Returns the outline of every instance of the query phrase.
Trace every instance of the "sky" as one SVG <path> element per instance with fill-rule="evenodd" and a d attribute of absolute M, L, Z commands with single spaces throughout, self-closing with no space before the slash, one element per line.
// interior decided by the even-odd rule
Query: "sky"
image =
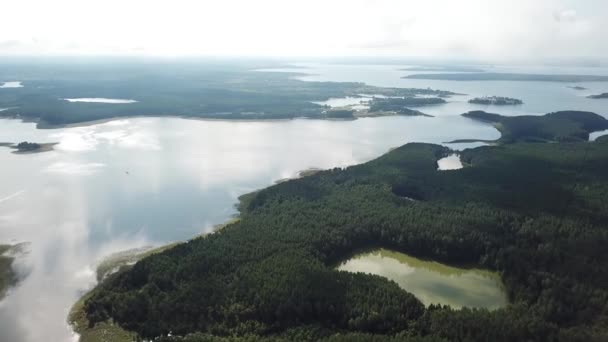
<path fill-rule="evenodd" d="M 608 28 L 608 1 L 603 0 L 322 0 L 172 0 L 1 0 L 0 55 L 148 55 L 171 56 L 398 56 L 464 58 L 495 60 L 526 58 L 574 58 L 579 57 L 608 58 Z"/>

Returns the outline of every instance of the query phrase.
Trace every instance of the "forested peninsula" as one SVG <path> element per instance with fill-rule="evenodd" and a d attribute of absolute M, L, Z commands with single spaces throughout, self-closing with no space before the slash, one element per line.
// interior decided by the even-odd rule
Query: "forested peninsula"
<path fill-rule="evenodd" d="M 323 170 L 307 177 L 283 182 L 240 198 L 241 219 L 215 233 L 189 241 L 146 258 L 110 276 L 88 295 L 81 308 L 83 321 L 91 330 L 103 324 L 121 328 L 141 338 L 163 341 L 289 341 L 361 341 L 380 340 L 409 341 L 603 341 L 608 339 L 608 230 L 608 171 L 608 138 L 602 137 L 593 142 L 583 142 L 572 121 L 583 131 L 601 121 L 589 112 L 561 112 L 539 117 L 521 137 L 538 136 L 560 143 L 524 142 L 529 139 L 507 138 L 500 144 L 461 151 L 461 159 L 467 167 L 453 171 L 437 171 L 437 160 L 453 152 L 445 146 L 409 143 L 367 163 L 342 169 Z M 363 248 L 382 247 L 450 264 L 466 264 L 498 271 L 506 288 L 510 305 L 494 311 L 433 305 L 426 307 L 414 296 L 383 277 L 337 271 L 335 265 Z M 486 113 L 474 116 L 510 127 L 509 121 Z M 565 136 L 561 124 L 568 128 Z"/>
<path fill-rule="evenodd" d="M 489 113 L 482 111 L 472 111 L 462 114 L 464 117 L 493 124 L 501 132 L 501 136 L 497 143 L 532 142 L 566 142 L 585 141 L 589 140 L 589 134 L 593 132 L 608 129 L 608 120 L 597 114 L 589 112 L 579 111 L 562 111 L 546 114 L 543 116 L 526 115 L 522 116 L 504 116 L 497 114 Z"/>
<path fill-rule="evenodd" d="M 127 63 L 104 66 L 103 72 L 74 69 L 61 65 L 50 66 L 42 72 L 32 74 L 26 65 L 10 65 L 11 72 L 4 77 L 25 79 L 23 87 L 0 90 L 0 117 L 15 118 L 36 122 L 39 128 L 48 128 L 114 118 L 138 116 L 170 116 L 196 118 L 238 120 L 289 119 L 299 117 L 320 119 L 345 116 L 345 113 L 327 113 L 326 107 L 313 102 L 325 101 L 329 99 L 369 94 L 381 96 L 407 98 L 409 103 L 417 106 L 433 102 L 426 97 L 446 98 L 456 94 L 450 91 L 430 89 L 377 87 L 355 82 L 308 82 L 293 78 L 305 74 L 257 71 L 262 65 L 253 63 L 234 64 L 217 62 L 200 67 L 195 65 L 153 64 L 143 66 Z M 6 71 L 0 70 L 0 77 Z"/>

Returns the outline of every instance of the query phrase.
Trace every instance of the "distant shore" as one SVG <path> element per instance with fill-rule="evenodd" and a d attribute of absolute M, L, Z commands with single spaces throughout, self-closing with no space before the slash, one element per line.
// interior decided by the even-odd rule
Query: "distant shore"
<path fill-rule="evenodd" d="M 54 146 L 58 144 L 59 143 L 44 143 L 36 144 L 40 146 L 34 149 L 20 150 L 17 146 L 19 145 L 18 144 L 2 142 L 1 144 L 0 142 L 0 147 L 7 147 L 13 149 L 12 153 L 15 154 L 32 154 L 48 152 L 54 150 Z"/>
<path fill-rule="evenodd" d="M 297 117 L 281 118 L 270 118 L 266 119 L 262 118 L 251 119 L 247 118 L 229 118 L 201 117 L 178 115 L 137 115 L 112 117 L 101 119 L 78 122 L 62 124 L 50 124 L 43 121 L 30 119 L 19 117 L 0 117 L 0 119 L 19 120 L 25 123 L 35 123 L 37 129 L 45 130 L 84 127 L 93 126 L 121 120 L 155 118 L 169 118 L 189 120 L 217 122 L 283 122 L 295 120 L 312 120 L 335 121 L 350 121 L 362 118 L 371 118 L 395 116 L 415 117 L 414 116 L 430 117 L 434 116 L 422 113 L 418 115 L 406 115 L 394 112 L 376 112 L 370 113 L 366 110 L 364 113 L 358 114 L 355 113 L 352 118 L 346 118 L 314 117 L 301 116 Z"/>

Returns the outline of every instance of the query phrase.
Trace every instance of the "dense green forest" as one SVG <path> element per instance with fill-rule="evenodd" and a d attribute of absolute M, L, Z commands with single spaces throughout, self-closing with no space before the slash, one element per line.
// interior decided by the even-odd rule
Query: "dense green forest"
<path fill-rule="evenodd" d="M 41 148 L 42 146 L 41 144 L 32 142 L 31 142 L 24 141 L 19 143 L 14 147 L 19 151 L 33 151 Z"/>
<path fill-rule="evenodd" d="M 527 142 L 564 142 L 587 141 L 591 132 L 608 129 L 608 120 L 597 114 L 589 112 L 575 111 L 563 111 L 547 114 L 543 116 L 504 116 L 497 114 L 488 113 L 483 111 L 472 111 L 467 113 L 461 114 L 465 117 L 494 124 L 501 133 L 501 137 L 497 142 L 502 143 Z"/>
<path fill-rule="evenodd" d="M 406 114 L 411 114 L 412 110 L 407 107 L 416 107 L 432 105 L 443 104 L 447 102 L 444 99 L 439 97 L 424 97 L 416 98 L 418 97 L 383 98 L 374 97 L 370 102 L 370 112 L 379 112 L 388 111 Z"/>
<path fill-rule="evenodd" d="M 603 94 L 592 95 L 588 96 L 588 98 L 595 99 L 607 99 L 608 97 L 608 93 L 601 93 Z"/>
<path fill-rule="evenodd" d="M 3 255 L 11 250 L 12 246 L 8 245 L 0 245 L 0 300 L 4 297 L 8 288 L 16 283 L 17 279 L 15 274 L 12 269 L 13 258 L 14 257 Z"/>
<path fill-rule="evenodd" d="M 479 97 L 471 99 L 467 102 L 474 104 L 489 105 L 497 105 L 501 106 L 512 105 L 519 105 L 523 104 L 523 100 L 513 98 L 497 96 L 487 96 L 483 97 Z"/>
<path fill-rule="evenodd" d="M 325 118 L 325 107 L 311 102 L 324 101 L 332 97 L 358 96 L 362 94 L 409 97 L 414 98 L 421 95 L 447 97 L 454 94 L 448 91 L 425 89 L 386 88 L 369 86 L 362 83 L 318 82 L 307 82 L 294 79 L 295 73 L 264 72 L 255 70 L 269 65 L 258 62 L 242 62 L 213 60 L 177 63 L 165 62 L 136 63 L 130 62 L 103 63 L 92 61 L 80 64 L 70 59 L 54 63 L 8 62 L 0 60 L 0 79 L 19 80 L 24 84 L 22 88 L 1 89 L 0 94 L 0 108 L 7 109 L 0 112 L 0 117 L 16 117 L 39 122 L 41 127 L 81 122 L 118 117 L 163 115 L 231 119 L 269 119 L 303 117 Z M 104 98 L 133 100 L 138 102 L 115 104 L 65 101 L 66 98 Z"/>
<path fill-rule="evenodd" d="M 410 143 L 367 163 L 342 169 L 325 170 L 303 178 L 284 182 L 240 198 L 241 219 L 216 233 L 195 239 L 139 261 L 136 265 L 110 276 L 91 293 L 84 306 L 90 326 L 109 319 L 144 338 L 163 336 L 158 341 L 248 340 L 407 341 L 606 341 L 608 337 L 608 205 L 608 137 L 593 142 L 501 144 L 462 151 L 461 158 L 468 167 L 453 171 L 437 171 L 437 160 L 453 152 L 444 146 Z M 495 311 L 472 309 L 455 310 L 446 306 L 427 306 L 393 282 L 378 276 L 337 271 L 335 265 L 363 248 L 380 246 L 447 263 L 475 265 L 500 272 L 511 304 Z M 541 118 L 550 126 L 552 116 Z"/>

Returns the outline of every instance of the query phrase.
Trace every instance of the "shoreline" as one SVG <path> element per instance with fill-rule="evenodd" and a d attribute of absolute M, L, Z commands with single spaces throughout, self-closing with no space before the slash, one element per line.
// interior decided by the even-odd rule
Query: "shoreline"
<path fill-rule="evenodd" d="M 235 206 L 239 211 L 239 215 L 229 218 L 225 222 L 214 225 L 209 232 L 196 235 L 184 240 L 172 242 L 155 247 L 151 246 L 116 252 L 107 256 L 96 266 L 95 270 L 97 282 L 91 289 L 87 290 L 80 296 L 76 302 L 72 304 L 68 313 L 67 320 L 68 325 L 72 330 L 74 334 L 79 336 L 78 342 L 93 342 L 106 341 L 109 336 L 113 342 L 130 342 L 135 338 L 135 334 L 124 329 L 110 321 L 99 323 L 92 327 L 89 327 L 89 323 L 84 310 L 86 300 L 93 296 L 96 290 L 106 280 L 109 275 L 126 270 L 140 260 L 151 255 L 163 252 L 171 248 L 198 238 L 204 238 L 212 234 L 219 232 L 229 226 L 240 221 L 241 206 L 248 195 L 254 194 L 259 191 L 282 182 L 314 175 L 319 172 L 323 171 L 323 169 L 311 167 L 297 172 L 296 178 L 280 179 L 267 186 L 239 196 Z"/>
<path fill-rule="evenodd" d="M 74 335 L 78 335 L 78 342 L 97 342 L 101 341 L 124 342 L 132 342 L 136 335 L 124 329 L 110 321 L 99 323 L 92 327 L 89 326 L 89 322 L 84 311 L 85 302 L 94 295 L 97 288 L 111 275 L 116 273 L 125 271 L 140 260 L 155 254 L 160 253 L 179 245 L 198 238 L 204 238 L 207 236 L 218 232 L 230 225 L 239 221 L 240 217 L 233 217 L 222 223 L 214 225 L 209 232 L 196 235 L 186 240 L 172 242 L 158 246 L 150 246 L 121 251 L 106 256 L 95 268 L 97 283 L 90 289 L 86 291 L 80 296 L 76 302 L 71 305 L 67 318 L 68 325 L 72 330 Z"/>
<path fill-rule="evenodd" d="M 24 123 L 36 123 L 36 129 L 47 130 L 73 128 L 94 126 L 121 120 L 153 118 L 167 118 L 202 121 L 217 122 L 251 122 L 255 123 L 268 122 L 284 122 L 296 120 L 310 120 L 333 121 L 352 121 L 363 118 L 374 118 L 400 116 L 405 117 L 435 117 L 431 115 L 404 115 L 393 112 L 383 112 L 375 114 L 368 113 L 361 115 L 354 114 L 352 118 L 330 118 L 321 116 L 317 117 L 298 116 L 286 118 L 259 118 L 255 119 L 243 118 L 228 118 L 202 117 L 179 115 L 139 115 L 121 116 L 78 122 L 62 124 L 51 124 L 35 119 L 31 119 L 19 117 L 0 117 L 0 119 L 19 120 Z"/>

